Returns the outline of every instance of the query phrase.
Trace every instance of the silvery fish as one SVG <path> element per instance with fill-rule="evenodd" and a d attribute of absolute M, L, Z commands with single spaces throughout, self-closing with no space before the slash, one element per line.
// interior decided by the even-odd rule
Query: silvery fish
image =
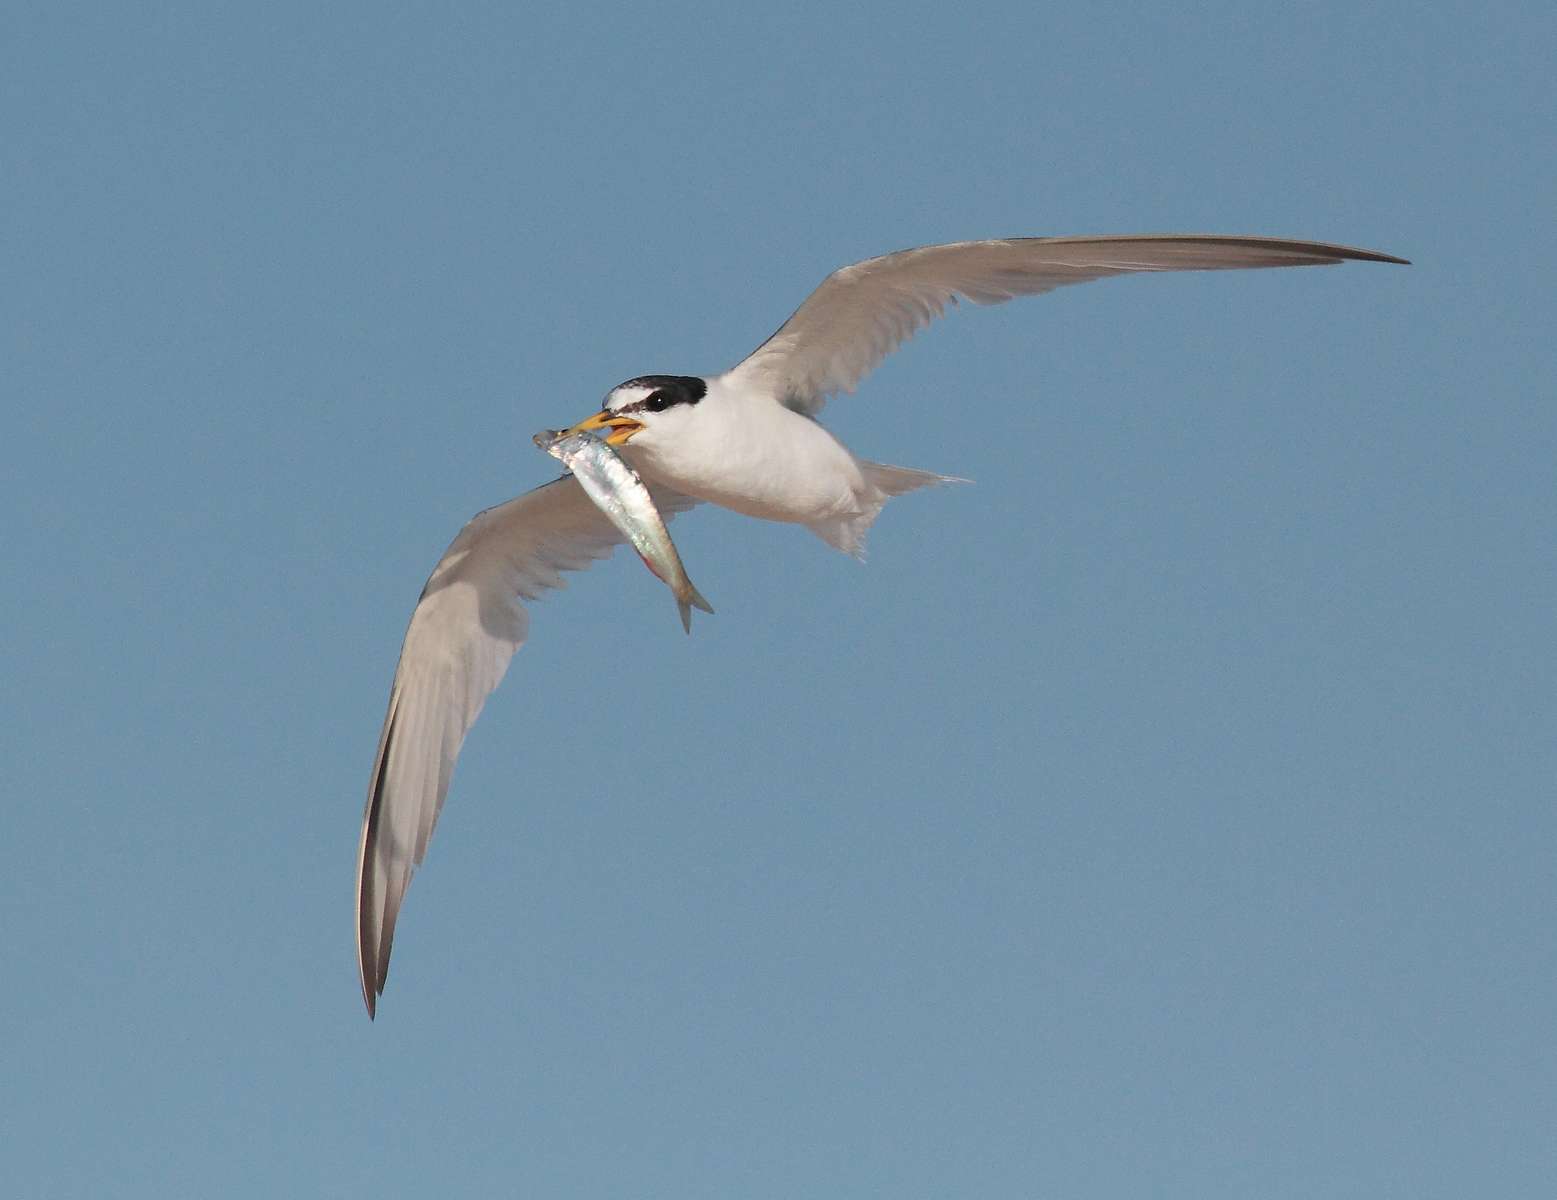
<path fill-rule="evenodd" d="M 622 459 L 611 446 L 591 434 L 544 430 L 533 437 L 536 445 L 564 463 L 596 505 L 626 537 L 651 571 L 669 586 L 675 597 L 684 629 L 690 634 L 691 610 L 693 606 L 711 614 L 715 611 L 690 581 L 664 523 L 644 483 L 633 468 Z"/>

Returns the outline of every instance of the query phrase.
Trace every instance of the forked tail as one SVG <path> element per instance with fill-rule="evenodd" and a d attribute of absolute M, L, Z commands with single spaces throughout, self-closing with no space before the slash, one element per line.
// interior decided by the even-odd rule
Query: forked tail
<path fill-rule="evenodd" d="M 966 483 L 971 481 L 964 478 L 944 475 L 932 472 L 860 460 L 860 465 L 867 479 L 888 497 L 894 497 L 925 486 L 934 486 L 949 483 Z"/>
<path fill-rule="evenodd" d="M 859 513 L 809 525 L 810 529 L 830 545 L 857 558 L 865 558 L 865 536 L 887 499 L 927 486 L 970 482 L 966 479 L 916 469 L 858 460 L 862 473 L 878 494 L 878 498 Z"/>
<path fill-rule="evenodd" d="M 685 590 L 678 589 L 675 594 L 679 613 L 686 633 L 690 635 L 691 608 L 695 607 L 709 614 L 713 614 L 714 610 L 689 579 L 685 579 Z"/>

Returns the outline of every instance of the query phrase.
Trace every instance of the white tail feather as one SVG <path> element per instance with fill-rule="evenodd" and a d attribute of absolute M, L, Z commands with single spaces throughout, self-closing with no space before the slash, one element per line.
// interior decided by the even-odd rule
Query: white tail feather
<path fill-rule="evenodd" d="M 834 547 L 859 559 L 864 560 L 866 534 L 888 499 L 922 487 L 953 483 L 970 482 L 965 479 L 921 470 L 859 460 L 859 465 L 873 493 L 866 498 L 861 510 L 856 513 L 808 525 L 812 532 Z"/>

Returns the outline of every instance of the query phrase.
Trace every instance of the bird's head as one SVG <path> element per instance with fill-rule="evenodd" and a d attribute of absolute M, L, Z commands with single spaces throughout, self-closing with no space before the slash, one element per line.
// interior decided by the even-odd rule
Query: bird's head
<path fill-rule="evenodd" d="M 708 387 L 702 378 L 690 376 L 648 375 L 629 380 L 613 388 L 606 396 L 600 411 L 574 426 L 568 432 L 610 430 L 605 439 L 612 446 L 621 446 L 634 439 L 642 438 L 644 445 L 666 435 L 674 436 L 676 429 L 689 418 L 696 405 L 704 398 Z"/>

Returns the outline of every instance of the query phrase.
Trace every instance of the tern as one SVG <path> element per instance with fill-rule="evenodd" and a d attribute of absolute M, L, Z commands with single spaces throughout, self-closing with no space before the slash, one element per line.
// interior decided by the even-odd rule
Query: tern
<path fill-rule="evenodd" d="M 731 370 L 715 375 L 642 375 L 612 388 L 600 409 L 568 432 L 600 431 L 637 470 L 666 516 L 704 500 L 757 518 L 801 524 L 841 551 L 861 556 L 866 532 L 889 498 L 951 477 L 861 460 L 816 420 L 829 396 L 852 390 L 885 356 L 960 299 L 985 306 L 1074 284 L 1132 273 L 1332 265 L 1349 260 L 1407 264 L 1393 255 L 1330 244 L 1262 237 L 1207 235 L 1118 235 L 970 241 L 909 249 L 854 263 L 830 274 L 770 338 Z M 371 1018 L 384 988 L 396 922 L 413 871 L 424 859 L 463 740 L 529 630 L 526 601 L 563 584 L 561 575 L 607 556 L 623 538 L 570 475 L 479 513 L 461 530 L 433 570 L 409 621 L 374 762 L 360 840 L 357 881 L 357 947 L 362 992 Z"/>

